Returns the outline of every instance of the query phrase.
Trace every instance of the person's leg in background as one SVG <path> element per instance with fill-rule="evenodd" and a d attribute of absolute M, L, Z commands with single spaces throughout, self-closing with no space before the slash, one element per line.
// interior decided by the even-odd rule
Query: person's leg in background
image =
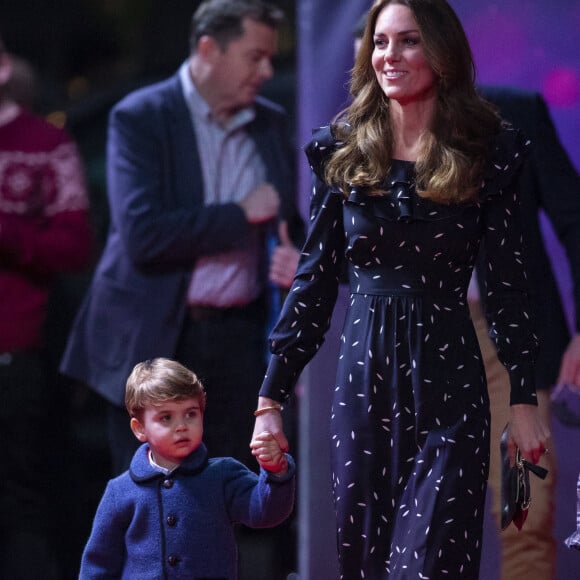
<path fill-rule="evenodd" d="M 492 492 L 492 511 L 498 530 L 501 550 L 500 567 L 502 580 L 553 580 L 556 576 L 556 544 L 553 536 L 554 520 L 554 497 L 556 485 L 556 458 L 553 440 L 548 441 L 548 453 L 542 457 L 539 463 L 550 471 L 545 480 L 530 475 L 532 501 L 527 519 L 520 532 L 512 523 L 506 530 L 500 531 L 501 501 L 501 466 L 499 444 L 502 431 L 509 420 L 510 383 L 507 371 L 497 356 L 495 347 L 488 334 L 488 328 L 479 303 L 470 303 L 470 309 L 482 353 L 487 378 L 491 415 L 491 447 L 490 470 L 488 486 Z M 538 405 L 540 414 L 546 424 L 550 425 L 550 399 L 548 390 L 538 390 Z"/>

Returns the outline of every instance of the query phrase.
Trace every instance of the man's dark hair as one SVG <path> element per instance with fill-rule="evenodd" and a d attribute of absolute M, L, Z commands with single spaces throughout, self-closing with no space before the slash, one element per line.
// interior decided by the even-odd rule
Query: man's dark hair
<path fill-rule="evenodd" d="M 205 0 L 193 14 L 191 25 L 190 46 L 192 52 L 196 50 L 197 43 L 202 36 L 208 35 L 216 40 L 223 52 L 231 41 L 244 35 L 243 20 L 247 18 L 266 25 L 277 30 L 284 19 L 284 14 L 280 8 L 261 0 Z"/>

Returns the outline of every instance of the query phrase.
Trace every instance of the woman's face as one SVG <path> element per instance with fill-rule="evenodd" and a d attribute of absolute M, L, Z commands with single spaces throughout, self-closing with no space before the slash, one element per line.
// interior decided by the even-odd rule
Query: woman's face
<path fill-rule="evenodd" d="M 374 37 L 374 49 L 372 55 L 372 65 L 380 86 L 387 97 L 404 105 L 414 102 L 435 99 L 437 78 L 426 59 L 423 49 L 419 30 L 412 12 L 408 7 L 398 4 L 389 4 L 380 12 L 375 24 Z"/>

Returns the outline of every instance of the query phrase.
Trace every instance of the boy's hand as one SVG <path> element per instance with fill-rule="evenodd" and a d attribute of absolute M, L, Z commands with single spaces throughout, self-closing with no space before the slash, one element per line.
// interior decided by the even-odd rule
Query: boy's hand
<path fill-rule="evenodd" d="M 254 437 L 250 445 L 253 454 L 259 462 L 260 466 L 266 470 L 274 473 L 277 475 L 281 475 L 285 474 L 288 468 L 288 462 L 278 443 L 274 437 L 270 432 L 264 431 Z"/>

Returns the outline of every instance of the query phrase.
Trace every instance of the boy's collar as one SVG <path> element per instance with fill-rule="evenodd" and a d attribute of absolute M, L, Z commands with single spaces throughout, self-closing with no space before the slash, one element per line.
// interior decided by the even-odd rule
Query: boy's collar
<path fill-rule="evenodd" d="M 208 454 L 207 449 L 203 443 L 194 451 L 184 459 L 182 463 L 170 473 L 163 473 L 158 466 L 154 467 L 151 463 L 149 457 L 149 445 L 145 443 L 139 447 L 132 460 L 129 471 L 132 479 L 136 482 L 142 482 L 156 478 L 170 476 L 177 473 L 188 475 L 193 475 L 204 469 L 208 461 Z"/>

